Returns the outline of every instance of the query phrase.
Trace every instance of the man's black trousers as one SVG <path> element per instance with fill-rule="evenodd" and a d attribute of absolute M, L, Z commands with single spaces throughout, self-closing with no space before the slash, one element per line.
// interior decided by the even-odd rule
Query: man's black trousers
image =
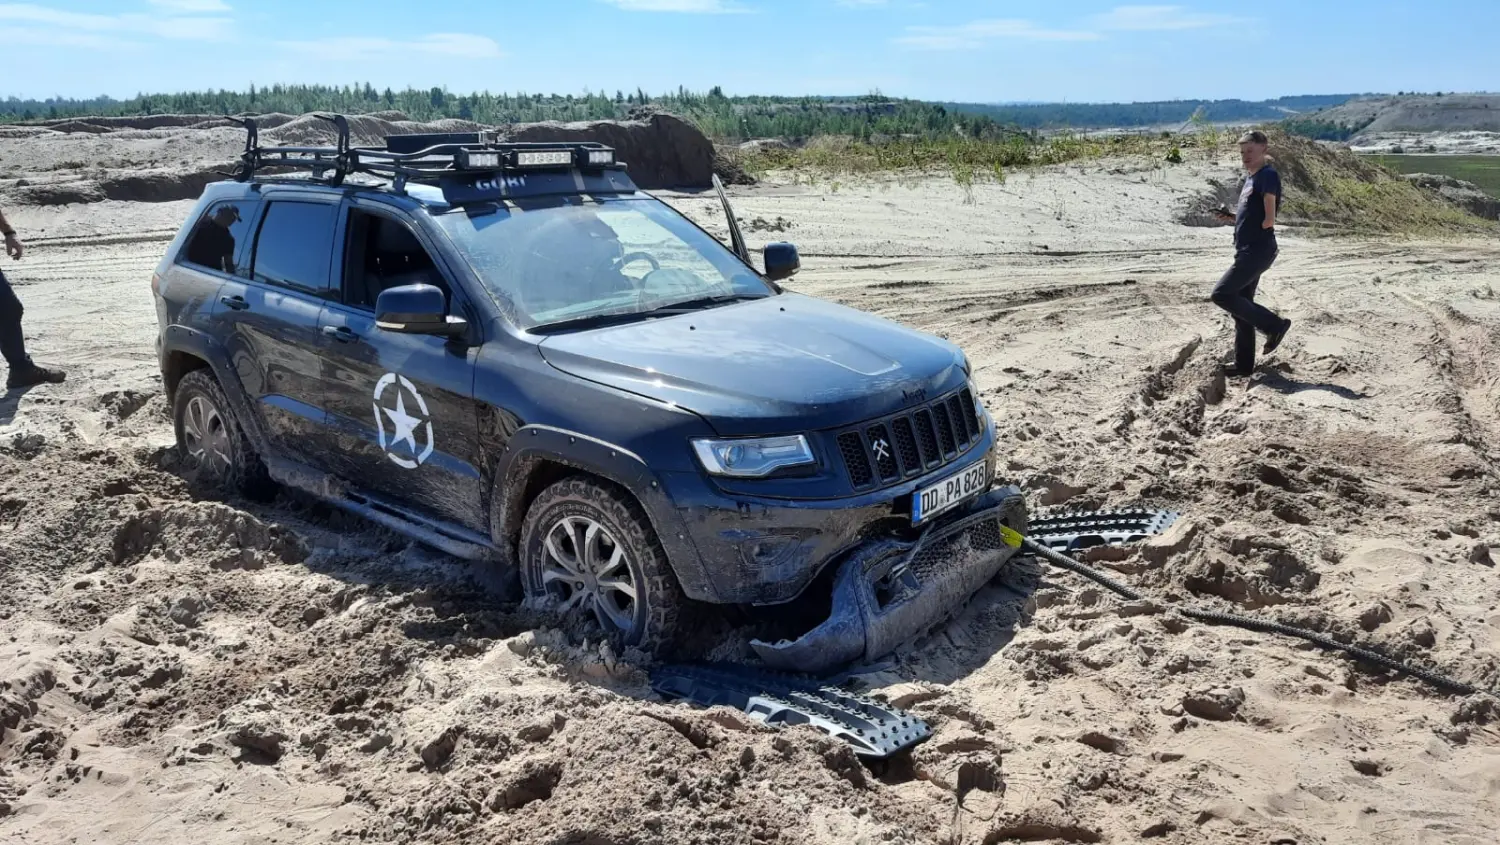
<path fill-rule="evenodd" d="M 1284 319 L 1253 300 L 1262 274 L 1271 267 L 1278 255 L 1278 247 L 1273 239 L 1265 244 L 1247 246 L 1237 249 L 1233 265 L 1214 287 L 1211 296 L 1213 302 L 1234 317 L 1236 323 L 1235 352 L 1236 370 L 1247 374 L 1253 370 L 1256 356 L 1256 330 L 1268 335 L 1283 329 Z"/>

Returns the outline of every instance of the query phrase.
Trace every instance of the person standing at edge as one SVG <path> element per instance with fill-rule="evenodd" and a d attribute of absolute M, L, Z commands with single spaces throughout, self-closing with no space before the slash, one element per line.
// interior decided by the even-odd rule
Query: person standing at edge
<path fill-rule="evenodd" d="M 1210 299 L 1236 319 L 1235 367 L 1225 373 L 1232 376 L 1250 376 L 1255 363 L 1255 334 L 1257 330 L 1267 336 L 1262 354 L 1269 354 L 1277 348 L 1291 326 L 1291 320 L 1283 318 L 1253 300 L 1261 277 L 1272 265 L 1279 252 L 1274 228 L 1281 201 L 1282 187 L 1280 178 L 1267 156 L 1268 138 L 1262 131 L 1252 129 L 1239 139 L 1242 163 L 1247 173 L 1234 216 L 1222 207 L 1218 213 L 1221 219 L 1233 219 L 1235 224 L 1235 261 L 1213 289 Z"/>
<path fill-rule="evenodd" d="M 24 388 L 46 383 L 61 383 L 66 376 L 62 371 L 39 366 L 32 362 L 25 349 L 21 321 L 24 310 L 22 304 L 11 287 L 2 270 L 0 270 L 0 352 L 8 364 L 7 390 Z M 0 211 L 0 234 L 3 234 L 6 251 L 15 261 L 21 259 L 24 249 L 14 230 Z"/>

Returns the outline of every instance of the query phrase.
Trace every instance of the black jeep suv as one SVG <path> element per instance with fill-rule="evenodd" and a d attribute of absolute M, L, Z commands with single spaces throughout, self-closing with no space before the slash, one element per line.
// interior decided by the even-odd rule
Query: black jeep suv
<path fill-rule="evenodd" d="M 1018 490 L 993 487 L 994 426 L 977 398 L 964 354 L 949 343 L 858 311 L 786 291 L 777 284 L 800 267 L 794 246 L 766 246 L 763 272 L 754 267 L 720 186 L 733 244 L 726 246 L 661 201 L 637 189 L 611 149 L 595 144 L 503 144 L 482 135 L 392 136 L 384 148 L 352 147 L 341 119 L 338 147 L 259 147 L 253 122 L 238 178 L 210 185 L 153 274 L 160 362 L 182 454 L 197 474 L 246 496 L 290 485 L 459 557 L 492 559 L 515 577 L 529 599 L 596 622 L 622 644 L 650 650 L 666 643 L 686 602 L 771 606 L 798 599 L 816 582 L 827 619 L 799 636 L 753 644 L 763 660 L 783 668 L 817 671 L 879 654 L 955 611 L 1012 556 L 1026 517 Z"/>

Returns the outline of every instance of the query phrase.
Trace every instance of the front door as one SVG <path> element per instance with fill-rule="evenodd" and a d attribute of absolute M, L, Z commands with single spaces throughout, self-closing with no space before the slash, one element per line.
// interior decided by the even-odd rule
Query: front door
<path fill-rule="evenodd" d="M 343 299 L 324 310 L 320 326 L 325 340 L 322 374 L 332 455 L 338 463 L 337 474 L 373 496 L 421 516 L 457 523 L 483 533 L 489 524 L 484 512 L 473 383 L 478 346 L 440 337 L 389 332 L 375 326 L 374 303 L 381 289 L 424 281 L 446 290 L 451 310 L 461 299 L 414 230 L 395 216 L 357 202 L 346 206 L 341 268 Z"/>
<path fill-rule="evenodd" d="M 321 341 L 318 323 L 327 297 L 334 291 L 331 269 L 338 201 L 307 194 L 271 194 L 262 205 L 249 251 L 240 258 L 247 268 L 221 285 L 214 317 L 228 324 L 226 343 L 232 365 L 261 419 L 274 451 L 268 458 L 287 457 L 320 467 L 318 443 L 325 417 L 319 368 Z"/>

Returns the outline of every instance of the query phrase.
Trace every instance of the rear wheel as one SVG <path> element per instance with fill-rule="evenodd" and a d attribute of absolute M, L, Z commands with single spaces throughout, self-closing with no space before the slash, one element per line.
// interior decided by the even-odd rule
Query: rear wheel
<path fill-rule="evenodd" d="M 261 460 L 233 415 L 224 392 L 209 369 L 196 369 L 182 377 L 174 394 L 173 413 L 176 438 L 180 454 L 189 472 L 197 481 L 216 491 L 242 495 L 253 498 L 267 498 L 275 489 Z"/>
<path fill-rule="evenodd" d="M 522 580 L 528 598 L 544 602 L 568 620 L 583 620 L 597 625 L 615 642 L 653 653 L 670 643 L 684 600 L 652 527 L 638 504 L 620 489 L 579 476 L 560 480 L 544 490 L 530 506 L 520 534 L 520 564 Z"/>

